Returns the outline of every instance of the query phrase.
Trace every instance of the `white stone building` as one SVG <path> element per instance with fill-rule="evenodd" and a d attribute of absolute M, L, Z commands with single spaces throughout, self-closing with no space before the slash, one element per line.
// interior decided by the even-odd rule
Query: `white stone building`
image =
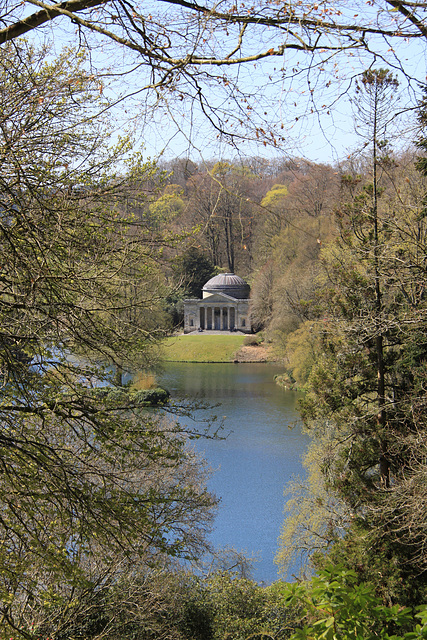
<path fill-rule="evenodd" d="M 230 273 L 218 275 L 210 279 L 204 286 L 202 290 L 202 299 L 184 299 L 184 334 L 196 331 L 238 331 L 246 333 L 251 333 L 251 325 L 249 311 L 249 297 L 250 287 L 242 278 Z"/>

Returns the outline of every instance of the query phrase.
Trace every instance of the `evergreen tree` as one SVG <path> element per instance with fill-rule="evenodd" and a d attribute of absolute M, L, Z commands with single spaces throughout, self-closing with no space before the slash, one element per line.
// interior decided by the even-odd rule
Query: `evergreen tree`
<path fill-rule="evenodd" d="M 318 460 L 328 494 L 343 505 L 337 525 L 344 512 L 348 527 L 343 539 L 330 530 L 326 540 L 334 543 L 331 553 L 335 561 L 344 561 L 365 579 L 374 581 L 386 599 L 404 603 L 424 599 L 426 591 L 425 571 L 427 567 L 425 520 L 421 513 L 424 505 L 425 449 L 426 432 L 424 387 L 426 378 L 427 336 L 425 332 L 426 284 L 424 261 L 427 237 L 422 205 L 415 192 L 401 188 L 397 181 L 404 182 L 380 133 L 379 111 L 369 109 L 372 127 L 372 181 L 360 185 L 352 200 L 342 205 L 336 213 L 340 237 L 322 251 L 322 256 L 328 275 L 328 284 L 323 290 L 323 319 L 316 326 L 318 341 L 317 360 L 311 371 L 307 394 L 301 404 L 303 419 L 317 440 Z M 366 92 L 369 103 L 387 110 L 395 83 L 387 71 L 368 71 L 362 78 L 361 91 Z M 326 508 L 323 532 L 335 522 Z"/>

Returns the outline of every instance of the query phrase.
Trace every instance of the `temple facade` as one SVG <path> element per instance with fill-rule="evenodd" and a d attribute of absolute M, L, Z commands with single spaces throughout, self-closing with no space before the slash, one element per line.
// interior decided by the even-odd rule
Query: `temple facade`
<path fill-rule="evenodd" d="M 184 334 L 196 331 L 238 331 L 251 334 L 251 325 L 249 311 L 249 297 L 250 287 L 242 278 L 231 273 L 217 275 L 212 278 L 202 287 L 202 299 L 184 299 Z"/>

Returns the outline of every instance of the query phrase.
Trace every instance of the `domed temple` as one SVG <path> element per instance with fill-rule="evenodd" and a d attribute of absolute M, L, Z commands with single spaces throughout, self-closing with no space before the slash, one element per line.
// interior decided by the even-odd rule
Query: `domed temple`
<path fill-rule="evenodd" d="M 184 299 L 184 334 L 196 331 L 240 331 L 246 333 L 251 333 L 251 326 L 249 312 L 249 297 L 250 287 L 243 279 L 233 273 L 224 273 L 211 278 L 202 288 L 202 299 Z"/>

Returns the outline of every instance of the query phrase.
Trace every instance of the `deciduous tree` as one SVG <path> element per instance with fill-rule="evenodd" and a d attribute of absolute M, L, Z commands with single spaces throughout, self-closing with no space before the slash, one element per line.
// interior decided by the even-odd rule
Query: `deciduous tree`
<path fill-rule="evenodd" d="M 229 273 L 236 271 L 245 272 L 250 270 L 252 259 L 252 249 L 254 231 L 256 224 L 256 176 L 246 167 L 227 162 L 219 161 L 205 174 L 197 174 L 190 180 L 191 188 L 190 202 L 194 212 L 192 220 L 200 229 L 200 237 L 206 243 L 212 262 L 218 267 L 228 269 Z"/>
<path fill-rule="evenodd" d="M 103 107 L 96 80 L 87 73 L 83 59 L 75 58 L 70 50 L 49 64 L 44 50 L 37 51 L 24 44 L 0 50 L 0 243 L 2 256 L 0 278 L 0 426 L 0 540 L 0 634 L 32 634 L 26 623 L 39 606 L 75 605 L 75 596 L 132 563 L 132 558 L 151 566 L 167 556 L 191 556 L 201 550 L 215 500 L 208 494 L 200 467 L 185 445 L 186 439 L 174 423 L 165 423 L 145 410 L 137 394 L 109 389 L 112 362 L 127 367 L 151 361 L 162 328 L 159 322 L 162 280 L 157 265 L 165 239 L 125 211 L 124 185 L 140 185 L 153 169 L 132 155 L 127 139 L 109 147 L 109 132 L 99 115 Z"/>
<path fill-rule="evenodd" d="M 242 2 L 201 3 L 173 0 L 156 3 L 148 9 L 141 4 L 95 0 L 68 0 L 64 3 L 35 0 L 21 2 L 7 0 L 2 4 L 0 42 L 11 42 L 24 35 L 36 32 L 46 34 L 46 26 L 76 38 L 83 46 L 92 48 L 94 66 L 105 59 L 105 50 L 111 55 L 126 53 L 118 74 L 136 71 L 129 83 L 129 95 L 139 91 L 144 95 L 138 107 L 148 125 L 159 106 L 168 113 L 168 127 L 189 125 L 185 132 L 187 144 L 202 147 L 206 144 L 205 127 L 212 127 L 213 137 L 229 141 L 238 149 L 247 138 L 253 143 L 277 146 L 289 152 L 302 142 L 291 138 L 294 132 L 311 139 L 311 131 L 305 127 L 309 119 L 316 134 L 323 130 L 325 142 L 329 142 L 335 126 L 334 111 L 339 100 L 351 89 L 355 77 L 379 59 L 406 77 L 409 97 L 417 96 L 417 83 L 424 81 L 412 61 L 425 50 L 425 3 L 400 0 L 374 0 L 368 4 L 360 0 L 349 6 L 333 0 L 315 4 L 299 0 L 282 6 L 260 1 L 249 8 Z M 414 108 L 414 99 L 402 101 L 402 107 Z M 194 133 L 203 126 L 203 134 L 194 142 Z M 175 136 L 162 127 L 161 136 Z M 211 87 L 215 87 L 215 99 L 212 99 Z M 124 82 L 121 97 L 126 93 Z M 118 73 L 113 69 L 111 79 Z"/>

